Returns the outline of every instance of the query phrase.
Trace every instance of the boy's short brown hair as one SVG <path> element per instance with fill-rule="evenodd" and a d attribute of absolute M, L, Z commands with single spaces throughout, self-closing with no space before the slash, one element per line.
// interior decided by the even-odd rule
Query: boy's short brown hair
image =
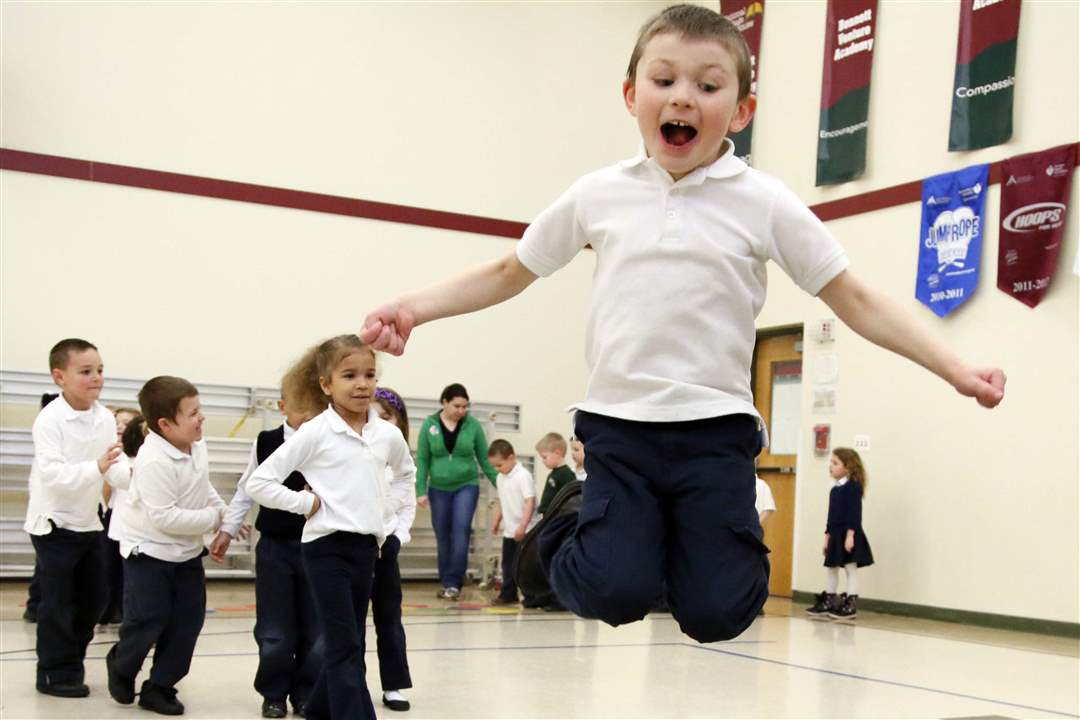
<path fill-rule="evenodd" d="M 490 445 L 488 451 L 488 457 L 500 457 L 505 458 L 515 454 L 514 449 L 510 442 L 504 439 L 495 439 Z"/>
<path fill-rule="evenodd" d="M 659 34 L 674 33 L 691 40 L 717 40 L 734 56 L 739 86 L 738 100 L 742 100 L 750 94 L 751 84 L 751 55 L 744 37 L 735 24 L 715 11 L 696 5 L 680 4 L 671 6 L 651 18 L 642 26 L 627 69 L 627 79 L 634 83 L 636 77 L 636 68 L 649 41 Z"/>
<path fill-rule="evenodd" d="M 190 382 L 182 378 L 170 376 L 157 376 L 146 382 L 137 395 L 142 414 L 149 429 L 154 432 L 160 434 L 159 420 L 165 419 L 175 422 L 181 401 L 186 398 L 199 395 L 198 389 Z"/>
<path fill-rule="evenodd" d="M 97 350 L 96 346 L 89 342 L 78 338 L 68 338 L 57 342 L 50 351 L 49 358 L 49 363 L 50 371 L 57 369 L 65 371 L 72 353 L 88 350 Z"/>
<path fill-rule="evenodd" d="M 568 447 L 565 438 L 560 434 L 553 432 L 549 432 L 540 439 L 536 445 L 537 452 L 560 451 L 565 457 Z"/>

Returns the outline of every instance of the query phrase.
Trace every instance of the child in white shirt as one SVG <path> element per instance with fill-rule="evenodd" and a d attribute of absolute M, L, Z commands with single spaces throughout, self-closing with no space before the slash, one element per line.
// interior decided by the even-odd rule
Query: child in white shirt
<path fill-rule="evenodd" d="M 196 642 L 204 622 L 206 602 L 205 579 L 202 558 L 206 553 L 203 537 L 219 528 L 226 506 L 210 482 L 207 447 L 201 436 L 203 420 L 198 390 L 183 378 L 160 376 L 149 380 L 138 393 L 141 411 L 150 430 L 138 452 L 129 495 L 117 506 L 120 552 L 124 559 L 124 609 L 119 642 L 106 654 L 110 696 L 123 705 L 134 702 L 136 677 L 152 647 L 155 655 L 148 679 L 143 682 L 139 696 L 139 706 L 163 714 L 183 714 L 184 706 L 177 698 L 176 684 L 188 673 Z"/>
<path fill-rule="evenodd" d="M 504 439 L 497 439 L 491 443 L 488 452 L 489 460 L 499 472 L 496 481 L 499 498 L 499 508 L 496 512 L 491 529 L 493 535 L 497 535 L 502 524 L 502 586 L 500 592 L 492 602 L 493 605 L 505 605 L 518 603 L 518 589 L 513 577 L 514 566 L 521 543 L 526 533 L 534 527 L 538 520 L 535 481 L 531 473 L 519 463 L 512 445 Z"/>
<path fill-rule="evenodd" d="M 247 493 L 260 505 L 306 515 L 301 550 L 319 612 L 320 630 L 325 641 L 325 662 L 304 711 L 313 718 L 376 717 L 365 679 L 364 630 L 376 558 L 385 538 L 383 486 L 384 469 L 391 466 L 396 479 L 412 481 L 416 470 L 400 430 L 381 418 L 372 402 L 376 387 L 375 352 L 355 335 L 341 335 L 310 349 L 287 374 L 304 380 L 296 383 L 299 404 L 313 409 L 329 401 L 329 407 L 309 421 L 257 468 L 244 485 Z M 281 483 L 294 471 L 302 472 L 311 490 L 292 491 Z"/>
<path fill-rule="evenodd" d="M 96 347 L 83 339 L 60 340 L 50 351 L 49 362 L 53 380 L 61 389 L 61 395 L 43 408 L 33 423 L 34 456 L 29 479 L 29 500 L 24 528 L 29 534 L 37 555 L 37 576 L 41 597 L 37 612 L 37 691 L 60 697 L 86 697 L 84 659 L 95 625 L 107 602 L 107 587 L 101 582 L 105 572 L 103 528 L 97 512 L 104 482 L 123 488 L 130 482 L 130 467 L 117 442 L 114 415 L 98 402 L 103 382 L 103 365 Z"/>

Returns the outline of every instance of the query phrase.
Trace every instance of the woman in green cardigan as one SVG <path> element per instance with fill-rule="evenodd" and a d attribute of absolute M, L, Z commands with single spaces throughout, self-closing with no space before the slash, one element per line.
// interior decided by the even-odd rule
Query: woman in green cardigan
<path fill-rule="evenodd" d="M 442 410 L 426 418 L 421 427 L 417 444 L 416 467 L 416 488 L 418 505 L 425 508 L 430 501 L 432 524 L 436 535 L 439 579 L 442 587 L 437 596 L 443 599 L 457 600 L 464 582 L 473 518 L 479 498 L 478 463 L 485 476 L 495 485 L 497 472 L 487 458 L 487 442 L 481 423 L 468 414 L 469 396 L 463 385 L 455 383 L 446 387 L 440 396 Z"/>

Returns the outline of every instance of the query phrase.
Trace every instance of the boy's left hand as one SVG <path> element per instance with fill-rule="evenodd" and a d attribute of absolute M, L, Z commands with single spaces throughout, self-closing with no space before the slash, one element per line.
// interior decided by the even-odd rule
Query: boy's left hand
<path fill-rule="evenodd" d="M 1004 388 L 1006 381 L 1005 373 L 999 368 L 979 368 L 967 366 L 959 371 L 952 383 L 955 389 L 963 395 L 975 398 L 980 405 L 987 408 L 994 408 L 1001 402 L 1004 396 Z"/>
<path fill-rule="evenodd" d="M 522 542 L 525 536 L 526 532 L 524 527 L 520 526 L 515 530 L 514 536 L 515 542 Z"/>

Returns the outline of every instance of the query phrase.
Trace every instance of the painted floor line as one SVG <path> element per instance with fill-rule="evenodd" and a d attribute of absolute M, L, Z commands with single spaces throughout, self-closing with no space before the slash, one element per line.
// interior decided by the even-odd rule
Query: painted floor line
<path fill-rule="evenodd" d="M 823 668 L 799 664 L 705 646 L 682 643 L 685 647 L 788 667 L 837 676 L 852 679 L 933 693 L 1035 711 L 1049 713 L 1066 717 L 1080 717 L 1075 713 L 1056 710 L 978 696 L 885 679 L 866 676 Z"/>

